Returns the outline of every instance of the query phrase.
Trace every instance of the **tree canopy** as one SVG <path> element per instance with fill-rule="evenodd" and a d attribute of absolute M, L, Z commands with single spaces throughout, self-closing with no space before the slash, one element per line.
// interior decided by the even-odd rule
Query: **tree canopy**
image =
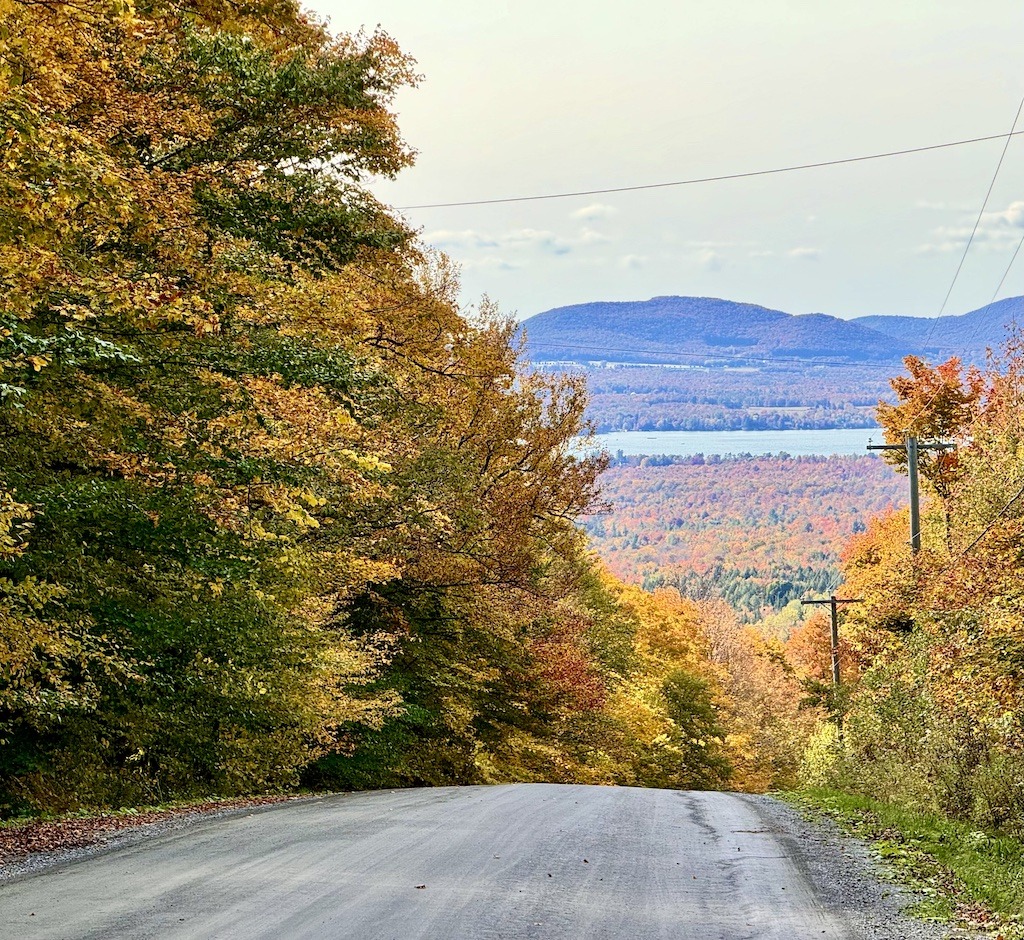
<path fill-rule="evenodd" d="M 0 129 L 4 142 L 0 195 L 0 435 L 0 795 L 6 812 L 57 810 L 309 785 L 356 786 L 514 779 L 565 779 L 719 785 L 729 774 L 729 746 L 717 716 L 726 695 L 686 611 L 662 611 L 608 579 L 589 557 L 574 519 L 593 505 L 601 460 L 577 457 L 572 442 L 584 429 L 581 380 L 532 372 L 521 361 L 513 324 L 488 303 L 461 310 L 456 272 L 369 193 L 370 177 L 396 174 L 413 159 L 390 110 L 396 91 L 417 81 L 414 62 L 383 32 L 336 37 L 289 0 L 74 0 L 0 0 Z M 651 650 L 651 618 L 686 624 L 672 649 Z"/>

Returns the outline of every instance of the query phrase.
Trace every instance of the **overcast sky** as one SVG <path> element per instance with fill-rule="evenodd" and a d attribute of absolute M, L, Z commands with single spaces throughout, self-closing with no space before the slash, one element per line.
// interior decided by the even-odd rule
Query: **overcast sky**
<path fill-rule="evenodd" d="M 841 158 L 1008 132 L 1024 93 L 1024 4 L 1019 0 L 696 0 L 589 0 L 306 0 L 338 32 L 383 26 L 417 61 L 423 84 L 402 93 L 397 104 L 404 135 L 419 154 L 416 166 L 373 188 L 394 207 L 665 182 Z M 503 205 L 407 210 L 406 219 L 462 265 L 464 301 L 469 305 L 486 293 L 520 318 L 563 304 L 675 294 L 723 297 L 800 313 L 937 315 L 1003 148 L 1002 140 L 936 152 L 775 176 L 639 192 Z M 945 312 L 962 313 L 988 303 L 1024 230 L 1024 141 L 1023 136 L 1011 142 L 980 228 Z M 1023 250 L 999 296 L 1024 294 Z"/>

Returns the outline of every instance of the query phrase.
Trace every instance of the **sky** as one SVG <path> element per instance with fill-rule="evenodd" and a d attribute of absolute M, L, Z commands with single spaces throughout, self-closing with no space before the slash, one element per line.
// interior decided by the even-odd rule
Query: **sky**
<path fill-rule="evenodd" d="M 797 314 L 938 316 L 1003 151 L 1004 139 L 869 162 L 753 178 L 622 193 L 483 206 L 416 209 L 402 207 L 631 186 L 775 168 L 1008 133 L 1024 96 L 1024 4 L 1017 0 L 650 0 L 510 0 L 305 0 L 338 33 L 383 27 L 417 62 L 423 81 L 394 102 L 405 139 L 418 153 L 416 164 L 393 181 L 372 180 L 372 190 L 462 268 L 463 302 L 468 308 L 486 295 L 520 319 L 557 306 L 601 300 L 640 300 L 659 295 L 711 296 L 759 304 Z M 989 303 L 1024 232 L 1024 135 L 1012 140 L 944 313 L 961 314 Z M 998 296 L 1024 295 L 1024 249 Z"/>

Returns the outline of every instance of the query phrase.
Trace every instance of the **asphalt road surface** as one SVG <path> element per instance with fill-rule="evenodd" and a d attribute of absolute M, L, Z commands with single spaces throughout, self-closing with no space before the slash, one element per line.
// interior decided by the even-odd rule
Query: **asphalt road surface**
<path fill-rule="evenodd" d="M 842 940 L 865 937 L 904 937 L 916 929 L 892 923 L 893 911 L 864 912 L 869 901 L 829 888 L 819 855 L 826 851 L 839 877 L 861 863 L 836 843 L 813 845 L 797 815 L 768 798 L 733 794 L 538 784 L 376 792 L 325 797 L 202 822 L 0 885 L 0 936 L 14 940 L 41 938 L 194 938 L 290 940 L 294 938 L 351 938 L 355 940 L 669 940 L 736 940 L 740 938 Z"/>

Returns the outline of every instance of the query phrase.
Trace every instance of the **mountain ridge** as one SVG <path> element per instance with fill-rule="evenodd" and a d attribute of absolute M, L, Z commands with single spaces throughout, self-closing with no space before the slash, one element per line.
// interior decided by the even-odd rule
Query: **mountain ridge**
<path fill-rule="evenodd" d="M 846 320 L 821 313 L 795 315 L 763 306 L 718 298 L 663 295 L 644 301 L 600 301 L 553 308 L 526 319 L 519 326 L 533 361 L 612 362 L 670 365 L 720 364 L 724 361 L 838 360 L 851 363 L 894 362 L 909 354 L 935 359 L 958 355 L 968 361 L 983 361 L 986 348 L 998 346 L 1006 337 L 1006 325 L 1024 316 L 1024 297 L 1008 298 L 964 314 L 937 318 L 919 318 L 895 316 L 864 316 Z"/>

